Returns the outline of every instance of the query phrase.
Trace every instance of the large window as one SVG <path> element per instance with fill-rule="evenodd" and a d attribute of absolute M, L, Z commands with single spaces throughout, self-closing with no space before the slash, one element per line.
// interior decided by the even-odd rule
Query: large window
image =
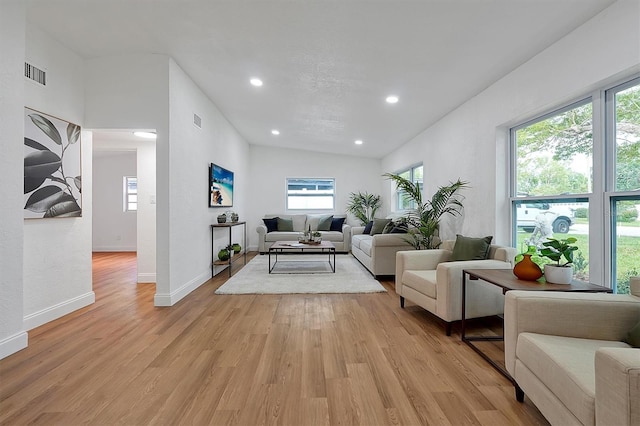
<path fill-rule="evenodd" d="M 137 193 L 137 177 L 127 176 L 123 178 L 123 211 L 137 211 L 138 194 Z"/>
<path fill-rule="evenodd" d="M 403 171 L 396 173 L 400 176 L 414 183 L 416 183 L 420 186 L 421 190 L 423 186 L 423 165 L 417 165 Z M 404 192 L 398 189 L 396 192 L 396 203 L 397 210 L 408 210 L 416 208 L 414 200 L 409 199 L 405 196 Z"/>
<path fill-rule="evenodd" d="M 287 209 L 292 210 L 334 210 L 335 179 L 331 178 L 287 178 Z"/>
<path fill-rule="evenodd" d="M 640 223 L 637 218 L 640 205 L 640 78 L 609 89 L 594 92 L 592 96 L 524 123 L 511 129 L 512 162 L 511 195 L 513 242 L 521 251 L 529 244 L 539 245 L 549 237 L 561 238 L 576 237 L 578 248 L 575 264 L 577 278 L 612 287 L 621 293 L 628 292 L 629 276 L 640 274 L 636 259 L 640 250 Z"/>
<path fill-rule="evenodd" d="M 610 208 L 611 226 L 611 265 L 613 280 L 613 286 L 618 293 L 629 293 L 629 277 L 640 275 L 640 265 L 637 260 L 640 253 L 640 223 L 639 219 L 640 207 L 640 78 L 607 90 L 606 97 L 607 134 L 613 152 L 611 169 L 615 172 L 610 179 L 609 190 L 606 194 L 607 204 Z"/>

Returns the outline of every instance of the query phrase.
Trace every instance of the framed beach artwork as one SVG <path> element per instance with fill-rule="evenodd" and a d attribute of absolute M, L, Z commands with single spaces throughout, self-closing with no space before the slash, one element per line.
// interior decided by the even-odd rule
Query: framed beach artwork
<path fill-rule="evenodd" d="M 47 218 L 78 217 L 82 215 L 81 193 L 82 189 L 81 178 L 81 155 L 80 126 L 29 108 L 25 108 L 24 159 L 24 218 Z"/>
<path fill-rule="evenodd" d="M 229 207 L 233 206 L 234 176 L 233 172 L 211 162 L 209 169 L 209 207 Z"/>

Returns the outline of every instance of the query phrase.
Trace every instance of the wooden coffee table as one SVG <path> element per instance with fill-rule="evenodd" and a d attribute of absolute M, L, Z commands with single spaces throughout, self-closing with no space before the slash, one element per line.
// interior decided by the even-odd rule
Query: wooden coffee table
<path fill-rule="evenodd" d="M 569 285 L 556 284 L 534 281 L 527 281 L 518 279 L 513 273 L 512 269 L 463 269 L 462 294 L 461 339 L 489 363 L 506 377 L 513 382 L 513 378 L 509 374 L 503 366 L 499 364 L 476 346 L 473 342 L 482 341 L 503 341 L 505 336 L 466 336 L 465 318 L 466 308 L 466 297 L 467 275 L 470 281 L 481 280 L 502 288 L 503 294 L 511 290 L 542 291 L 581 292 L 601 292 L 612 293 L 612 289 L 594 284 L 579 281 L 575 281 Z"/>
<path fill-rule="evenodd" d="M 336 250 L 334 244 L 329 241 L 321 241 L 320 243 L 310 244 L 301 243 L 297 241 L 278 241 L 268 248 L 269 263 L 269 273 L 278 273 L 273 271 L 278 261 L 278 255 L 281 254 L 294 255 L 317 254 L 322 254 L 326 253 L 328 256 L 328 262 L 332 273 L 335 273 L 336 257 Z M 310 273 L 303 271 L 292 271 L 287 273 Z M 273 265 L 271 262 L 272 253 L 274 256 L 274 260 Z M 325 261 L 316 261 L 320 263 L 325 263 Z M 311 272 L 315 274 L 319 272 Z"/>

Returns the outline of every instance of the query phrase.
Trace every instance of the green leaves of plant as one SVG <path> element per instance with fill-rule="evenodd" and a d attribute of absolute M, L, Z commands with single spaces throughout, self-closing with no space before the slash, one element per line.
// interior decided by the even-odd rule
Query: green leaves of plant
<path fill-rule="evenodd" d="M 578 241 L 573 237 L 569 237 L 565 239 L 560 239 L 548 238 L 548 241 L 542 243 L 544 248 L 540 250 L 540 255 L 548 258 L 557 263 L 558 266 L 568 265 L 573 263 L 573 252 L 579 249 L 576 245 L 571 245 Z M 564 265 L 560 265 L 560 261 L 564 257 L 565 261 Z"/>

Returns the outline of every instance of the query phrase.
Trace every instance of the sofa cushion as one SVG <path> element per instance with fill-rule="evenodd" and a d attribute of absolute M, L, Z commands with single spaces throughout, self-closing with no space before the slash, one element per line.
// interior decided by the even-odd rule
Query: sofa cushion
<path fill-rule="evenodd" d="M 277 221 L 277 217 L 275 218 L 264 218 L 263 221 L 267 229 L 267 233 L 277 231 L 277 225 L 278 227 Z"/>
<path fill-rule="evenodd" d="M 371 236 L 367 234 L 356 234 L 352 236 L 351 244 L 353 248 L 354 247 L 359 249 L 362 241 L 371 240 L 372 240 L 372 236 Z"/>
<path fill-rule="evenodd" d="M 288 241 L 297 241 L 300 233 L 295 231 L 287 232 L 278 231 L 278 232 L 267 233 L 265 236 L 265 242 Z"/>
<path fill-rule="evenodd" d="M 370 235 L 382 234 L 384 229 L 387 224 L 391 222 L 391 219 L 374 219 L 373 222 L 372 229 L 371 227 Z"/>
<path fill-rule="evenodd" d="M 331 231 L 335 231 L 342 232 L 342 228 L 344 223 L 346 219 L 345 217 L 339 218 L 333 217 L 331 225 L 329 230 Z"/>
<path fill-rule="evenodd" d="M 455 245 L 454 245 L 451 260 L 452 261 L 482 260 L 487 259 L 489 252 L 491 241 L 493 237 L 489 236 L 481 238 L 475 238 L 467 237 L 457 234 Z"/>
<path fill-rule="evenodd" d="M 281 232 L 290 232 L 294 231 L 293 224 L 293 220 L 291 219 L 284 218 L 278 217 L 277 220 L 277 230 Z"/>
<path fill-rule="evenodd" d="M 407 286 L 431 298 L 435 299 L 437 295 L 436 274 L 436 270 L 404 270 L 402 277 L 402 284 Z"/>
<path fill-rule="evenodd" d="M 368 256 L 371 257 L 372 253 L 373 238 L 368 238 L 370 239 L 362 239 L 359 244 L 359 249 Z"/>
<path fill-rule="evenodd" d="M 584 424 L 592 424 L 595 417 L 595 370 L 594 363 L 596 349 L 603 347 L 630 347 L 622 342 L 585 339 L 529 333 L 519 333 L 516 348 L 516 356 L 535 376 L 539 378 L 560 401 Z"/>
<path fill-rule="evenodd" d="M 329 231 L 333 220 L 333 216 L 331 215 L 330 215 L 319 219 L 321 220 L 318 221 L 317 230 L 320 231 Z"/>
<path fill-rule="evenodd" d="M 334 242 L 343 242 L 344 240 L 344 236 L 342 232 L 332 231 L 321 231 L 321 235 L 323 240 Z"/>

